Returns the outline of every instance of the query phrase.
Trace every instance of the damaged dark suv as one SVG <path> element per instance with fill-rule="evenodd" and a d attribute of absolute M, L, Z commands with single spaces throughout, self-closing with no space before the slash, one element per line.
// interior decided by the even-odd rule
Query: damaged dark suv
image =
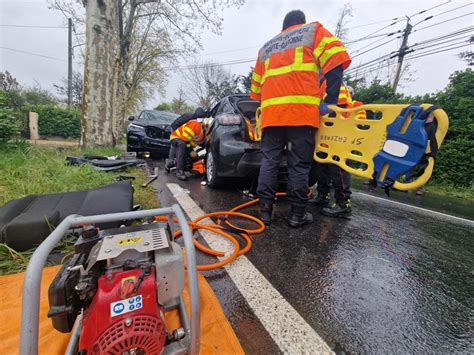
<path fill-rule="evenodd" d="M 213 122 L 209 126 L 206 148 L 206 181 L 208 186 L 213 187 L 219 186 L 225 178 L 243 178 L 255 181 L 259 174 L 262 156 L 259 142 L 254 135 L 255 119 L 255 113 L 261 102 L 253 100 L 247 95 L 232 95 L 224 98 L 209 112 Z M 280 166 L 278 181 L 284 185 L 287 181 L 286 155 L 284 155 Z M 315 168 L 310 174 L 310 186 L 315 184 Z"/>
<path fill-rule="evenodd" d="M 135 152 L 139 155 L 144 152 L 148 152 L 157 157 L 168 157 L 170 146 L 170 135 L 172 131 L 171 123 L 181 115 L 165 111 L 149 110 L 144 110 L 139 115 L 137 119 L 135 116 L 128 117 L 131 122 L 127 128 L 127 151 L 131 152 Z"/>

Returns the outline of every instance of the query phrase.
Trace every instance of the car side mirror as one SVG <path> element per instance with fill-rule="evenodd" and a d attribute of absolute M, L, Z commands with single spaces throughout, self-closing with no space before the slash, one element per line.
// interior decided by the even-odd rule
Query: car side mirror
<path fill-rule="evenodd" d="M 136 117 L 134 116 L 129 116 L 128 119 L 130 121 L 134 121 Z"/>

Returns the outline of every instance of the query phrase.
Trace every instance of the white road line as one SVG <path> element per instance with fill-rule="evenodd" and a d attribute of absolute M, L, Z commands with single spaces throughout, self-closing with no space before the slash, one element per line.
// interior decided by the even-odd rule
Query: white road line
<path fill-rule="evenodd" d="M 253 265 L 246 256 L 241 256 L 233 263 L 225 267 L 226 271 L 263 325 L 283 353 L 296 354 L 333 354 L 332 350 L 316 332 Z M 196 219 L 205 213 L 189 195 L 186 191 L 176 184 L 170 182 L 167 186 L 175 198 L 184 210 L 190 219 Z M 230 243 L 210 232 L 200 231 L 202 235 L 211 248 L 218 250 L 229 250 Z M 209 219 L 201 221 L 205 223 L 214 223 Z"/>
<path fill-rule="evenodd" d="M 376 196 L 361 192 L 357 191 L 355 193 L 371 198 L 379 200 L 383 200 L 383 201 L 401 206 L 405 208 L 410 208 L 428 214 L 432 216 L 435 215 L 447 219 L 452 219 L 470 225 L 474 225 L 474 221 L 467 219 L 451 215 L 436 211 L 416 206 L 388 199 Z"/>

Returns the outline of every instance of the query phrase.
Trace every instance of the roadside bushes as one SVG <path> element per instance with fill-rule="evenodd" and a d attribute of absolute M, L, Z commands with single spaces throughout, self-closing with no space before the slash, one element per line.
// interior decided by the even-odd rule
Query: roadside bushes
<path fill-rule="evenodd" d="M 9 109 L 0 108 L 0 141 L 5 140 L 9 140 L 15 137 L 18 133 L 18 126 L 16 120 L 14 116 Z"/>
<path fill-rule="evenodd" d="M 6 95 L 0 94 L 0 141 L 7 141 L 9 140 L 18 134 L 18 125 L 15 117 L 11 109 L 6 107 L 6 99 L 7 101 Z"/>
<path fill-rule="evenodd" d="M 43 136 L 60 136 L 66 138 L 79 138 L 81 133 L 81 112 L 76 108 L 64 108 L 51 105 L 28 105 L 25 111 L 30 111 L 37 112 L 39 116 L 38 126 L 39 124 L 39 134 Z"/>

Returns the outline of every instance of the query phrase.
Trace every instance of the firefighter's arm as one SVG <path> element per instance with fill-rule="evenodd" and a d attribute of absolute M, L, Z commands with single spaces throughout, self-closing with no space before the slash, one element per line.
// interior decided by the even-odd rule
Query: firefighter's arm
<path fill-rule="evenodd" d="M 338 102 L 339 94 L 342 82 L 343 73 L 343 69 L 342 64 L 330 70 L 325 76 L 327 85 L 326 92 L 326 96 L 323 101 L 328 104 L 336 105 Z"/>
<path fill-rule="evenodd" d="M 319 68 L 320 68 L 325 76 L 336 67 L 342 66 L 343 71 L 347 69 L 351 63 L 351 59 L 342 41 L 331 33 L 320 24 L 318 24 L 315 34 L 313 48 L 313 55 Z"/>

